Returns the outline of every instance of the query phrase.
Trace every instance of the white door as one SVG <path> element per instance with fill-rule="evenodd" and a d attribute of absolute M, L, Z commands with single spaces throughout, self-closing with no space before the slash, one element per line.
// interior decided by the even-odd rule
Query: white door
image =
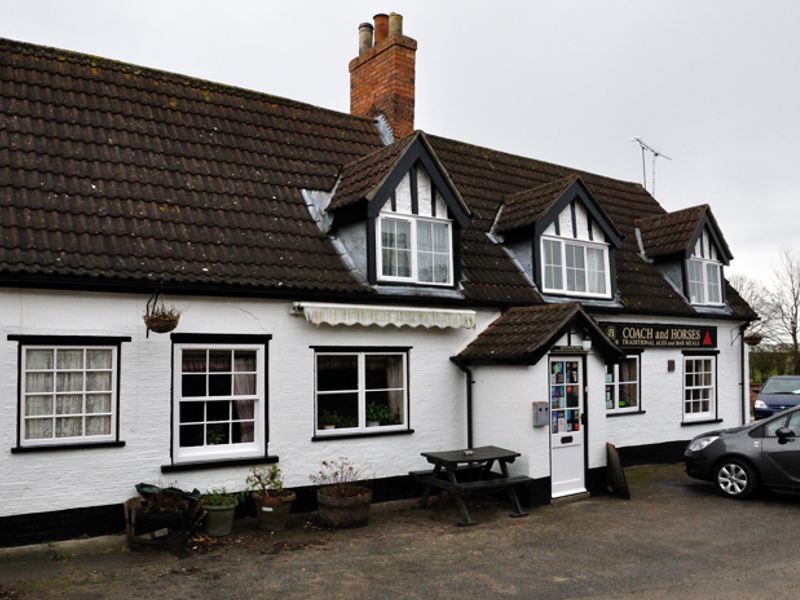
<path fill-rule="evenodd" d="M 584 428 L 582 423 L 583 405 L 583 379 L 580 359 L 571 357 L 550 357 L 550 380 L 549 384 L 551 421 L 550 425 L 551 439 L 551 476 L 552 498 L 586 492 L 584 475 L 585 471 L 584 436 Z"/>

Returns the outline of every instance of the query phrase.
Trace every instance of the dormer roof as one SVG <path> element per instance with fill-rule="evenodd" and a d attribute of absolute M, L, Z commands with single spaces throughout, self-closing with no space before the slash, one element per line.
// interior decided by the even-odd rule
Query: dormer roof
<path fill-rule="evenodd" d="M 611 219 L 595 199 L 578 174 L 571 174 L 565 178 L 506 196 L 499 210 L 495 231 L 502 234 L 517 232 L 539 235 L 556 219 L 564 208 L 574 201 L 581 202 L 606 236 L 608 241 L 615 247 L 621 246 L 621 235 Z"/>
<path fill-rule="evenodd" d="M 687 258 L 691 256 L 698 239 L 707 230 L 722 262 L 727 265 L 733 257 L 709 206 L 704 204 L 659 215 L 636 219 L 635 224 L 640 233 L 645 254 L 650 259 L 677 257 Z"/>
<path fill-rule="evenodd" d="M 453 218 L 463 227 L 467 224 L 470 211 L 427 139 L 423 132 L 417 131 L 408 136 L 346 165 L 342 170 L 340 180 L 327 210 L 331 212 L 363 202 L 367 205 L 366 215 L 377 216 L 383 206 L 389 199 L 391 193 L 412 166 L 418 163 L 423 166 L 431 178 L 433 184 L 447 205 Z"/>

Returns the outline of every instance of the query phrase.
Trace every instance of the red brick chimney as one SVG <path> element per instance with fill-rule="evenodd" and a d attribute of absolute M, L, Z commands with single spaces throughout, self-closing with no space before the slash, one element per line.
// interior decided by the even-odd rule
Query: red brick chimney
<path fill-rule="evenodd" d="M 351 91 L 351 115 L 375 117 L 382 113 L 389 122 L 395 138 L 399 139 L 413 132 L 414 127 L 415 75 L 415 55 L 418 42 L 402 34 L 402 16 L 391 12 L 391 15 L 379 14 L 374 16 L 374 45 L 373 40 L 373 25 L 363 22 L 359 27 L 359 56 L 349 63 Z"/>

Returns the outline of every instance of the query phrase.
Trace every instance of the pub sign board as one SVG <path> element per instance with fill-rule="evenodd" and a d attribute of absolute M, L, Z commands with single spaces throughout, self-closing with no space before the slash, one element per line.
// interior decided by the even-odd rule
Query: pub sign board
<path fill-rule="evenodd" d="M 650 347 L 679 348 L 717 348 L 717 328 L 713 326 L 701 326 L 637 323 L 602 323 L 602 327 L 607 336 L 621 348 L 629 347 L 644 348 Z"/>

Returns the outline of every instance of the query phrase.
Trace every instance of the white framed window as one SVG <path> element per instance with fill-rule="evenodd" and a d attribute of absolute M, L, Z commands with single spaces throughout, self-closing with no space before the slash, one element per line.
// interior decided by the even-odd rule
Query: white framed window
<path fill-rule="evenodd" d="M 723 304 L 721 283 L 722 279 L 722 264 L 716 261 L 693 258 L 687 260 L 687 273 L 690 303 L 701 305 L 719 305 Z"/>
<path fill-rule="evenodd" d="M 21 409 L 19 428 L 19 440 L 22 447 L 110 442 L 117 440 L 118 376 L 118 347 L 101 345 L 69 346 L 22 345 L 21 350 L 21 375 L 20 379 Z"/>
<path fill-rule="evenodd" d="M 639 355 L 626 356 L 619 364 L 607 364 L 605 368 L 605 391 L 606 409 L 608 413 L 619 413 L 640 411 Z"/>
<path fill-rule="evenodd" d="M 319 352 L 315 353 L 315 432 L 317 436 L 399 430 L 408 429 L 407 412 L 408 403 L 407 382 L 407 353 L 403 351 L 357 351 Z"/>
<path fill-rule="evenodd" d="M 546 236 L 541 238 L 542 274 L 543 292 L 592 297 L 610 297 L 610 282 L 609 249 L 607 244 Z"/>
<path fill-rule="evenodd" d="M 716 395 L 715 382 L 715 356 L 684 356 L 684 365 L 683 408 L 683 421 L 702 420 L 714 418 L 716 409 L 715 404 Z"/>
<path fill-rule="evenodd" d="M 245 458 L 265 455 L 266 446 L 265 435 L 265 345 L 256 343 L 230 344 L 207 344 L 199 343 L 175 343 L 174 348 L 174 363 L 173 458 L 176 463 L 210 459 Z"/>
<path fill-rule="evenodd" d="M 377 251 L 377 268 L 378 278 L 383 281 L 418 283 L 434 285 L 452 285 L 453 280 L 452 251 L 452 224 L 449 220 L 428 218 L 392 213 L 380 215 L 376 220 L 378 246 Z"/>

